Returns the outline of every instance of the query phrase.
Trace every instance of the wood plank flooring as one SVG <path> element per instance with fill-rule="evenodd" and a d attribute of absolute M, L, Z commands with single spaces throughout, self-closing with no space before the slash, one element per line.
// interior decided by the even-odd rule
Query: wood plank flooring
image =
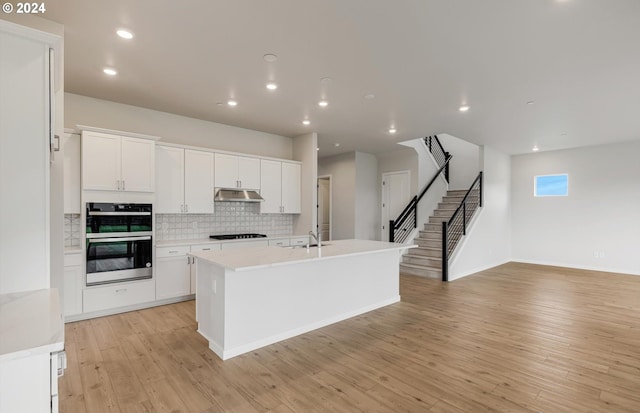
<path fill-rule="evenodd" d="M 196 331 L 193 301 L 67 324 L 66 337 L 68 368 L 60 381 L 60 411 L 64 413 L 99 412 L 571 412 L 640 412 L 640 277 L 525 264 L 509 263 L 451 283 L 411 276 L 401 276 L 401 302 L 222 362 L 207 348 L 207 343 Z"/>

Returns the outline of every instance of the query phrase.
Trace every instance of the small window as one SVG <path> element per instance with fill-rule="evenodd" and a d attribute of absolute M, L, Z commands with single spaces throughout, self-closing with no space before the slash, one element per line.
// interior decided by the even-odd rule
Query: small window
<path fill-rule="evenodd" d="M 558 174 L 556 175 L 542 175 L 534 177 L 534 197 L 557 196 L 568 196 L 568 174 Z"/>

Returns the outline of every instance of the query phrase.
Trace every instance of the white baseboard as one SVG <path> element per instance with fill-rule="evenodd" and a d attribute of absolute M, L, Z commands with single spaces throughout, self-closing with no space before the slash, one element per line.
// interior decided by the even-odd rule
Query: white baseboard
<path fill-rule="evenodd" d="M 380 308 L 400 301 L 400 296 L 396 296 L 391 298 L 332 317 L 322 320 L 297 328 L 280 333 L 249 343 L 241 345 L 228 349 L 223 349 L 215 343 L 209 340 L 209 348 L 217 354 L 223 361 L 231 358 L 286 339 L 297 336 L 322 327 Z"/>
<path fill-rule="evenodd" d="M 578 265 L 564 262 L 560 262 L 539 260 L 534 260 L 518 258 L 512 258 L 510 261 L 514 262 L 530 264 L 553 266 L 576 269 L 604 272 L 623 274 L 630 275 L 640 275 L 640 270 L 616 269 L 608 267 L 590 266 Z"/>

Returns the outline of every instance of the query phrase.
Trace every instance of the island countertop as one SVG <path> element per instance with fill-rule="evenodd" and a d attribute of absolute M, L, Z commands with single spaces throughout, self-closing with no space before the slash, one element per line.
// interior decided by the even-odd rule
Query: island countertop
<path fill-rule="evenodd" d="M 313 247 L 309 249 L 302 247 L 279 247 L 275 246 L 263 247 L 251 247 L 239 249 L 212 251 L 203 251 L 188 253 L 190 255 L 230 270 L 239 271 L 270 267 L 319 260 L 325 260 L 348 256 L 368 254 L 384 251 L 408 249 L 418 247 L 413 245 L 366 240 L 350 239 L 348 240 L 335 240 L 324 242 L 322 248 Z"/>

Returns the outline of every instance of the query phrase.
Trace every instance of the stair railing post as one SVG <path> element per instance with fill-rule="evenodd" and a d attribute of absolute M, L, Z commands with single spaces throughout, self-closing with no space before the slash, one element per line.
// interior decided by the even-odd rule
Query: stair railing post
<path fill-rule="evenodd" d="M 483 205 L 483 171 L 480 171 L 479 190 L 479 206 L 482 207 Z"/>
<path fill-rule="evenodd" d="M 390 220 L 389 223 L 389 242 L 394 242 L 394 227 L 395 223 L 394 220 Z"/>
<path fill-rule="evenodd" d="M 447 235 L 448 229 L 447 222 L 443 220 L 442 225 L 442 281 L 448 281 L 448 242 Z"/>
<path fill-rule="evenodd" d="M 463 201 L 463 235 L 466 235 L 466 226 L 467 228 L 466 221 L 466 201 Z"/>

